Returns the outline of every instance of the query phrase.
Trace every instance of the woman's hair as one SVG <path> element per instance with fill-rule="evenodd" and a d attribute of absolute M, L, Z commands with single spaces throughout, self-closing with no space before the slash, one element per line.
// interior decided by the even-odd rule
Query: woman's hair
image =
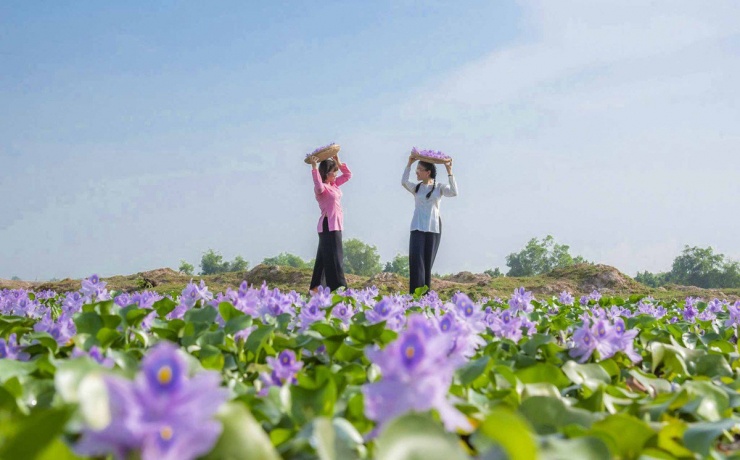
<path fill-rule="evenodd" d="M 434 164 L 424 161 L 419 161 L 419 165 L 424 169 L 430 172 L 430 177 L 434 180 L 434 184 L 431 190 L 427 193 L 426 198 L 429 199 L 434 191 L 436 187 L 436 180 L 437 170 Z M 422 183 L 421 182 L 416 185 L 415 192 L 417 194 Z"/>
<path fill-rule="evenodd" d="M 323 182 L 327 180 L 328 173 L 336 168 L 336 163 L 331 159 L 327 159 L 322 161 L 321 161 L 318 168 Z"/>

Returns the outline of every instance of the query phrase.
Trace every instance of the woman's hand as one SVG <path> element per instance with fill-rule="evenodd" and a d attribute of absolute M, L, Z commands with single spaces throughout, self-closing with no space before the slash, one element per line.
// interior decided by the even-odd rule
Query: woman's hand
<path fill-rule="evenodd" d="M 313 155 L 309 157 L 309 161 L 312 167 L 312 169 L 317 169 L 318 167 L 318 158 L 314 155 Z"/>
<path fill-rule="evenodd" d="M 448 175 L 452 175 L 452 159 L 450 159 L 445 162 L 445 166 L 447 170 Z"/>
<path fill-rule="evenodd" d="M 417 159 L 415 154 L 413 153 L 411 153 L 409 157 L 408 164 L 408 166 L 412 165 L 416 160 Z"/>
<path fill-rule="evenodd" d="M 334 160 L 337 166 L 337 167 L 341 167 L 342 164 L 337 154 L 333 156 L 333 160 Z"/>

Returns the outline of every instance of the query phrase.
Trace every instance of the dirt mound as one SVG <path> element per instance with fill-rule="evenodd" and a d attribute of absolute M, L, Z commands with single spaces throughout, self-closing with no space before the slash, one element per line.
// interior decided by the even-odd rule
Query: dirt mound
<path fill-rule="evenodd" d="M 0 279 L 0 290 L 5 289 L 15 290 L 16 289 L 34 289 L 37 283 L 27 282 L 28 281 L 12 280 Z"/>
<path fill-rule="evenodd" d="M 492 279 L 492 277 L 486 274 L 476 274 L 468 271 L 464 271 L 454 275 L 446 276 L 441 279 L 456 283 L 472 284 L 476 284 L 480 286 L 485 286 L 489 284 Z"/>
<path fill-rule="evenodd" d="M 172 280 L 178 279 L 187 276 L 169 268 L 161 268 L 153 270 L 139 273 L 135 276 L 153 287 L 155 287 L 165 283 L 172 282 Z"/>
<path fill-rule="evenodd" d="M 606 293 L 644 290 L 645 287 L 628 276 L 622 273 L 617 269 L 611 266 L 600 264 L 593 265 L 589 264 L 578 264 L 573 266 L 556 269 L 549 273 L 546 277 L 562 280 L 568 280 L 574 283 L 577 291 L 582 292 L 589 292 L 596 290 Z"/>
<path fill-rule="evenodd" d="M 393 273 L 386 272 L 382 272 L 372 276 L 362 284 L 366 287 L 376 286 L 380 289 L 387 289 L 391 291 L 405 292 L 408 288 L 408 284 L 406 278 Z"/>
<path fill-rule="evenodd" d="M 287 266 L 275 266 L 260 264 L 251 270 L 245 273 L 243 277 L 248 283 L 257 286 L 261 285 L 265 281 L 269 286 L 278 285 L 305 286 L 307 291 L 310 281 L 311 275 L 309 271 Z"/>

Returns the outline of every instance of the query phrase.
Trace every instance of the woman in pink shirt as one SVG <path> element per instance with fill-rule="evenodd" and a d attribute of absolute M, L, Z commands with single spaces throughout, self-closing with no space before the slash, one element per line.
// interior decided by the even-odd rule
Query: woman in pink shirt
<path fill-rule="evenodd" d="M 310 286 L 310 291 L 315 291 L 319 285 L 327 286 L 333 291 L 342 286 L 347 287 L 343 267 L 343 251 L 342 242 L 343 214 L 340 201 L 342 193 L 339 187 L 348 181 L 351 177 L 351 173 L 348 167 L 339 160 L 338 154 L 332 158 L 319 162 L 315 156 L 310 157 L 315 196 L 321 211 L 317 229 L 319 234 L 319 244 Z M 338 170 L 343 174 L 337 177 Z"/>

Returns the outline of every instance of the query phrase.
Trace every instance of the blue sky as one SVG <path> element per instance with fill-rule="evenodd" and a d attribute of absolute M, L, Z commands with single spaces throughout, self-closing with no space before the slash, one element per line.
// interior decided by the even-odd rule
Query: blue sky
<path fill-rule="evenodd" d="M 550 234 L 587 258 L 630 272 L 667 269 L 684 244 L 708 246 L 739 260 L 737 197 L 740 193 L 739 121 L 740 6 L 731 0 L 700 4 L 690 1 L 526 2 L 219 2 L 217 6 L 193 2 L 76 3 L 4 2 L 0 7 L 0 245 L 0 278 L 44 279 L 54 277 L 125 274 L 164 266 L 177 267 L 181 258 L 197 265 L 201 253 L 211 247 L 230 259 L 239 253 L 253 264 L 285 250 L 310 259 L 315 253 L 318 212 L 303 155 L 317 146 L 336 140 L 356 177 L 344 188 L 345 238 L 356 237 L 376 245 L 385 261 L 406 250 L 413 201 L 399 185 L 405 157 L 412 145 L 452 153 L 461 196 L 443 203 L 445 230 L 435 270 L 445 273 L 505 266 L 504 256 L 523 247 L 528 238 Z"/>

